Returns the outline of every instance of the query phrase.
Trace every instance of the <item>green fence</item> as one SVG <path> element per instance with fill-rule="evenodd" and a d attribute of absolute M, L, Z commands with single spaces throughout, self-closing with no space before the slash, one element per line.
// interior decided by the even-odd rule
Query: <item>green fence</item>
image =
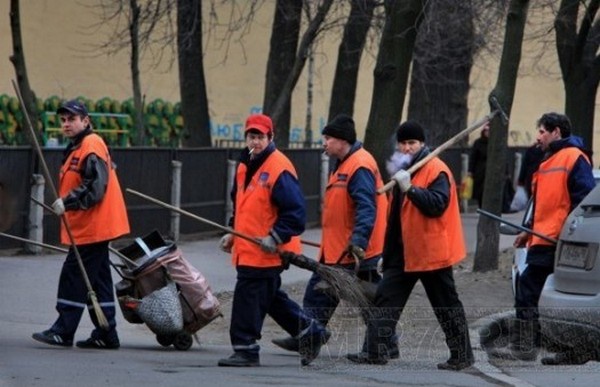
<path fill-rule="evenodd" d="M 76 97 L 88 107 L 94 129 L 112 146 L 119 146 L 124 147 L 132 145 L 157 146 L 165 146 L 176 147 L 180 145 L 183 134 L 183 119 L 180 113 L 180 103 L 175 104 L 157 99 L 145 105 L 143 111 L 145 134 L 144 144 L 138 144 L 139 134 L 134 124 L 135 111 L 132 98 L 121 102 L 107 97 L 95 101 L 82 97 Z M 17 98 L 2 94 L 0 98 L 0 145 L 29 145 L 23 122 L 23 115 Z M 64 100 L 56 96 L 52 96 L 44 100 L 38 98 L 36 105 L 39 115 L 37 128 L 41 133 L 46 145 L 59 144 L 63 141 L 60 129 L 60 119 L 55 112 Z"/>

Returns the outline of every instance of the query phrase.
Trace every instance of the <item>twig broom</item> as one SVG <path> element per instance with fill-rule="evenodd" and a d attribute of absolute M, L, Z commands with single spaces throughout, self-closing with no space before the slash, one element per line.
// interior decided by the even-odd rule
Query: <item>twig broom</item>
<path fill-rule="evenodd" d="M 288 252 L 281 252 L 281 255 L 285 257 L 290 263 L 296 266 L 316 273 L 332 287 L 328 291 L 332 292 L 336 296 L 360 307 L 367 307 L 371 305 L 371 300 L 373 296 L 373 290 L 369 289 L 367 283 L 359 279 L 346 270 L 340 268 L 322 264 L 303 255 L 299 255 Z M 241 238 L 257 244 L 261 244 L 258 239 L 219 224 L 186 211 L 134 190 L 127 188 L 126 192 L 137 196 L 171 210 L 207 224 Z"/>

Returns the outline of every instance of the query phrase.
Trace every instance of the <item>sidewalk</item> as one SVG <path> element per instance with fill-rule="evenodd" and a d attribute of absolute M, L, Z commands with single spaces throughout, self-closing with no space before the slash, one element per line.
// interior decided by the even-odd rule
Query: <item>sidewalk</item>
<path fill-rule="evenodd" d="M 57 316 L 54 307 L 57 285 L 64 254 L 52 254 L 37 256 L 0 256 L 2 293 L 0 307 L 0 386 L 64 386 L 78 379 L 86 386 L 127 385 L 134 386 L 158 385 L 187 386 L 206 380 L 221 386 L 279 384 L 283 385 L 360 386 L 379 383 L 472 386 L 489 386 L 497 384 L 491 376 L 501 371 L 493 369 L 486 371 L 487 357 L 476 349 L 477 367 L 468 372 L 437 371 L 435 364 L 448 358 L 447 349 L 435 318 L 421 287 L 416 286 L 398 327 L 401 338 L 401 357 L 385 366 L 364 366 L 352 364 L 345 359 L 345 353 L 359 351 L 364 333 L 364 324 L 356 308 L 341 304 L 329 327 L 333 336 L 310 367 L 300 367 L 298 356 L 275 347 L 270 341 L 285 334 L 270 318 L 266 319 L 261 342 L 261 366 L 249 373 L 247 369 L 225 369 L 217 366 L 217 359 L 231 355 L 231 347 L 228 334 L 231 304 L 230 294 L 235 284 L 235 271 L 231 264 L 229 255 L 218 250 L 218 237 L 204 240 L 179 243 L 185 258 L 204 274 L 215 293 L 220 293 L 225 318 L 215 320 L 198 332 L 201 345 L 195 344 L 187 351 L 178 351 L 171 347 L 162 349 L 146 326 L 127 323 L 118 310 L 117 318 L 122 347 L 117 351 L 99 351 L 57 348 L 38 343 L 31 339 L 31 333 L 47 329 Z M 474 274 L 459 266 L 456 271 L 456 282 L 468 315 L 477 317 L 487 315 L 492 308 L 510 308 L 510 293 L 508 280 L 497 275 Z M 309 272 L 295 267 L 282 274 L 283 284 L 293 298 L 300 301 Z M 466 214 L 463 218 L 468 250 L 473 252 L 478 214 Z M 82 320 L 75 340 L 85 339 L 93 327 L 87 314 Z M 301 237 L 305 240 L 319 242 L 320 229 L 310 229 Z M 500 249 L 511 246 L 513 237 L 501 237 Z M 316 258 L 317 249 L 305 246 L 305 255 Z M 467 287 L 466 276 L 475 279 Z M 473 333 L 471 341 L 478 342 Z M 114 273 L 115 282 L 120 278 Z M 518 221 L 520 215 L 512 215 Z"/>

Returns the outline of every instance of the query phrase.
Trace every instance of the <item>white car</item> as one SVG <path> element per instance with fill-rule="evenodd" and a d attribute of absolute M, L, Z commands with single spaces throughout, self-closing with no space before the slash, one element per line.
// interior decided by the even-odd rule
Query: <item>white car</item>
<path fill-rule="evenodd" d="M 580 353 L 596 354 L 600 346 L 600 184 L 598 184 L 570 214 L 561 230 L 555 258 L 554 271 L 546 281 L 539 302 L 540 322 L 544 336 L 553 351 L 574 351 Z"/>

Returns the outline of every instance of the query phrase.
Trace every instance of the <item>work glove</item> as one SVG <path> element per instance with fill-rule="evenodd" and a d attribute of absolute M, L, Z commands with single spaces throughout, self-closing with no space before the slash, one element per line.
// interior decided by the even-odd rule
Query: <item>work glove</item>
<path fill-rule="evenodd" d="M 233 235 L 230 233 L 228 233 L 222 236 L 219 242 L 219 249 L 227 253 L 231 253 L 232 249 L 233 241 Z"/>
<path fill-rule="evenodd" d="M 277 250 L 277 243 L 274 237 L 270 235 L 258 239 L 260 240 L 260 247 L 264 252 L 269 253 L 275 253 Z"/>
<path fill-rule="evenodd" d="M 53 211 L 59 216 L 63 215 L 65 212 L 65 208 L 63 200 L 60 198 L 57 199 L 57 200 L 53 202 L 52 207 Z"/>
<path fill-rule="evenodd" d="M 353 244 L 349 244 L 346 250 L 349 255 L 354 258 L 359 260 L 360 261 L 364 260 L 365 256 L 365 252 L 360 246 Z"/>
<path fill-rule="evenodd" d="M 393 176 L 393 178 L 398 184 L 402 192 L 406 192 L 412 187 L 410 174 L 405 170 L 401 169 Z"/>

